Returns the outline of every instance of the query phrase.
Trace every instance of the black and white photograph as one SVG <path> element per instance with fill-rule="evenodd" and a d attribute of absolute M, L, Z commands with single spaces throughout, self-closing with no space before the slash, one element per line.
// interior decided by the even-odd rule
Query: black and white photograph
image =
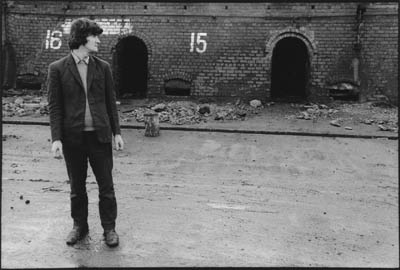
<path fill-rule="evenodd" d="M 1 269 L 54 268 L 221 267 L 284 267 L 399 268 L 399 249 L 398 40 L 398 1 L 305 0 L 211 1 L 127 1 L 1 0 L 1 45 L 0 80 L 2 101 L 1 184 Z"/>

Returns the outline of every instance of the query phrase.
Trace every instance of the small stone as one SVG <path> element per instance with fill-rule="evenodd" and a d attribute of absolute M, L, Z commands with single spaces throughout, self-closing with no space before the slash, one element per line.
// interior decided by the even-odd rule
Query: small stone
<path fill-rule="evenodd" d="M 339 127 L 341 126 L 338 121 L 339 120 L 332 120 L 331 122 L 330 120 L 330 125 L 334 126 Z"/>
<path fill-rule="evenodd" d="M 255 108 L 260 107 L 262 104 L 260 100 L 255 100 L 257 99 L 250 101 L 250 106 L 254 107 Z"/>
<path fill-rule="evenodd" d="M 381 131 L 387 131 L 391 130 L 391 129 L 387 127 L 382 125 L 378 125 L 378 126 Z"/>
<path fill-rule="evenodd" d="M 26 200 L 25 203 L 25 204 L 29 204 L 30 202 L 30 200 Z"/>
<path fill-rule="evenodd" d="M 375 120 L 365 119 L 363 122 L 363 123 L 368 125 L 372 125 L 372 124 L 374 121 Z"/>
<path fill-rule="evenodd" d="M 23 195 L 21 195 L 20 198 L 20 200 L 23 200 Z"/>

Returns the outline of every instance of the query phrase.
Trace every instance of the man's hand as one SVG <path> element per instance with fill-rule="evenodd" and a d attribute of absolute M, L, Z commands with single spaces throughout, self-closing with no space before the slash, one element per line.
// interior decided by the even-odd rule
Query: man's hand
<path fill-rule="evenodd" d="M 122 136 L 120 134 L 116 134 L 114 140 L 115 138 L 115 144 L 116 150 L 123 150 L 124 144 L 123 139 L 122 141 Z"/>
<path fill-rule="evenodd" d="M 59 140 L 57 140 L 53 142 L 51 151 L 52 151 L 54 158 L 58 159 L 62 159 L 63 155 L 63 151 L 62 142 Z"/>

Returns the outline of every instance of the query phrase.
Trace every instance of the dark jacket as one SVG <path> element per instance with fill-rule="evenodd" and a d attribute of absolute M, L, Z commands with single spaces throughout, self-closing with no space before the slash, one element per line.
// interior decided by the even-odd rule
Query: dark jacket
<path fill-rule="evenodd" d="M 69 55 L 49 65 L 48 80 L 48 97 L 50 118 L 50 122 L 52 141 L 60 140 L 64 143 L 75 144 L 82 142 L 82 132 L 84 128 L 84 122 L 86 102 L 86 98 L 84 89 L 75 61 L 70 53 Z M 88 101 L 93 120 L 93 124 L 98 138 L 100 142 L 107 143 L 112 142 L 112 135 L 120 134 L 120 128 L 113 81 L 109 64 L 95 56 L 90 56 L 87 75 L 87 83 Z"/>

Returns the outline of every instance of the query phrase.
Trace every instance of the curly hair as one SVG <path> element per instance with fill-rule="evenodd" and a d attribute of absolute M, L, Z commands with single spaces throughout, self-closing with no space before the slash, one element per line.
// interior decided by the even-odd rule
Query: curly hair
<path fill-rule="evenodd" d="M 96 35 L 94 36 L 100 35 L 103 31 L 103 30 L 97 23 L 92 20 L 85 18 L 79 18 L 72 21 L 71 25 L 69 42 L 68 43 L 70 50 L 77 49 L 82 45 L 85 45 L 87 42 L 87 37 L 91 35 Z"/>

